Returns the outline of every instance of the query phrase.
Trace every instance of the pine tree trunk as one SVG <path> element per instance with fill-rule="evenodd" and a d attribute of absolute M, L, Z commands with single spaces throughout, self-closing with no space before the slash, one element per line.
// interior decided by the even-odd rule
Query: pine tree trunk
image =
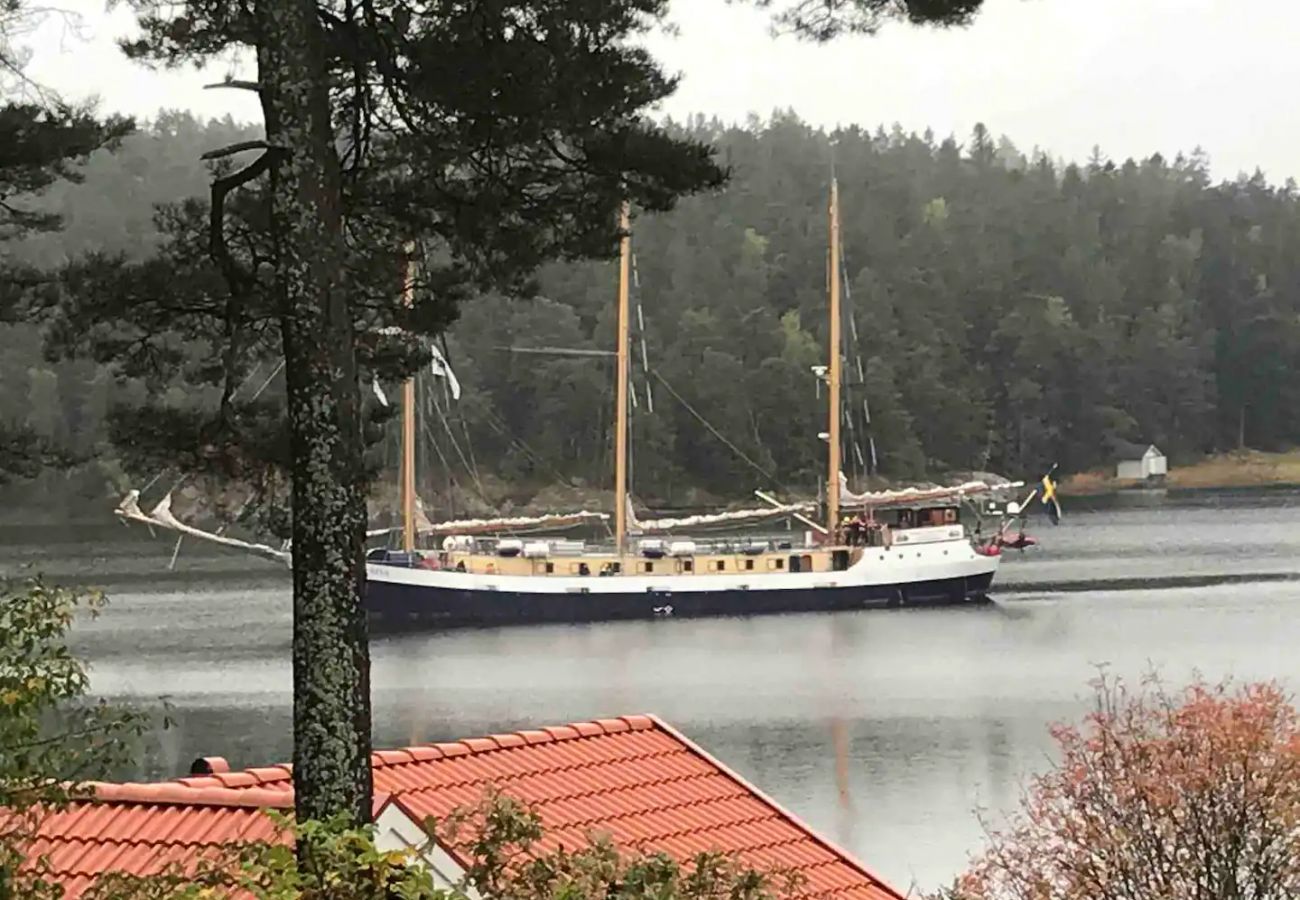
<path fill-rule="evenodd" d="M 298 821 L 344 815 L 357 824 L 371 819 L 369 652 L 365 615 L 360 601 L 364 575 L 365 501 L 360 412 L 351 309 L 342 278 L 343 246 L 339 164 L 333 142 L 322 33 L 313 0 L 258 0 L 259 77 L 268 144 L 282 150 L 269 178 L 291 436 L 293 587 L 294 781 Z"/>

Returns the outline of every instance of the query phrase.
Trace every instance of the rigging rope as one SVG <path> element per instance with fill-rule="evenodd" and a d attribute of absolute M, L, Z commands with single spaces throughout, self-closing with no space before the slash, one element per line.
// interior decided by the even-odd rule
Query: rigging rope
<path fill-rule="evenodd" d="M 840 250 L 841 272 L 845 297 L 847 301 L 851 338 L 855 354 L 855 361 L 862 394 L 863 423 L 869 450 L 869 464 L 864 460 L 860 446 L 855 443 L 854 449 L 857 457 L 866 468 L 868 475 L 878 473 L 878 461 L 869 405 L 869 399 L 866 389 L 866 380 L 865 369 L 862 363 L 860 341 L 856 320 L 856 305 L 853 299 L 846 252 L 841 239 Z M 851 410 L 848 417 L 852 420 Z"/>
<path fill-rule="evenodd" d="M 438 418 L 441 422 L 455 452 L 474 482 L 478 494 L 482 499 L 485 494 L 475 466 L 470 463 L 460 446 L 440 405 L 437 400 L 435 392 L 429 391 L 425 396 L 431 401 Z"/>
<path fill-rule="evenodd" d="M 776 478 L 774 474 L 757 463 L 732 442 L 707 420 L 661 375 L 657 369 L 650 369 L 650 374 L 663 385 L 663 387 L 715 437 L 730 449 L 741 459 L 770 482 L 775 482 Z"/>

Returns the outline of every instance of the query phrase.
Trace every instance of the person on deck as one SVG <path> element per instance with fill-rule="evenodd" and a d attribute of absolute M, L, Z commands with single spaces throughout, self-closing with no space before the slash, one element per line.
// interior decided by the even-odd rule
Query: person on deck
<path fill-rule="evenodd" d="M 862 537 L 862 531 L 860 517 L 852 517 L 847 523 L 844 529 L 846 536 L 846 541 L 849 546 L 857 546 L 861 543 Z"/>

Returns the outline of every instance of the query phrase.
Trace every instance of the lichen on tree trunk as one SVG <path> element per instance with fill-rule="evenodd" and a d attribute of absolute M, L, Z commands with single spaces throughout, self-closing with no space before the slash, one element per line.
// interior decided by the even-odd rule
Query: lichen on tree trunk
<path fill-rule="evenodd" d="M 292 453 L 294 780 L 298 820 L 325 819 L 342 814 L 359 823 L 371 819 L 369 655 L 366 621 L 361 599 L 364 574 L 365 497 L 360 412 L 351 309 L 342 276 L 341 178 L 331 125 L 323 37 L 313 0 L 259 0 L 256 13 L 260 34 L 257 59 L 268 142 L 279 156 L 269 175 L 276 254 L 276 280 L 283 337 Z"/>

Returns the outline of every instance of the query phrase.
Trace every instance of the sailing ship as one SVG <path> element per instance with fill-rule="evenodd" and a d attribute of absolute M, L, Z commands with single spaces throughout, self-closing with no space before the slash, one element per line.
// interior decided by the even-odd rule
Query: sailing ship
<path fill-rule="evenodd" d="M 418 528 L 414 481 L 414 392 L 411 380 L 404 385 L 401 550 L 378 549 L 368 554 L 365 605 L 375 628 L 387 630 L 674 617 L 745 615 L 864 609 L 874 607 L 975 602 L 985 600 L 1000 562 L 1004 531 L 986 541 L 969 534 L 961 518 L 966 500 L 1009 487 L 977 481 L 954 487 L 853 494 L 841 473 L 840 221 L 837 185 L 832 182 L 829 209 L 830 256 L 828 365 L 816 371 L 828 388 L 827 474 L 823 522 L 811 519 L 812 506 L 782 503 L 758 491 L 769 509 L 641 523 L 632 512 L 628 494 L 629 305 L 630 222 L 627 205 L 622 208 L 617 321 L 614 504 L 613 546 L 590 549 L 584 542 L 484 535 L 494 528 Z M 689 529 L 772 516 L 785 516 L 807 526 L 802 540 L 738 539 L 704 542 L 673 536 Z M 420 532 L 443 538 L 438 550 L 417 549 Z"/>

